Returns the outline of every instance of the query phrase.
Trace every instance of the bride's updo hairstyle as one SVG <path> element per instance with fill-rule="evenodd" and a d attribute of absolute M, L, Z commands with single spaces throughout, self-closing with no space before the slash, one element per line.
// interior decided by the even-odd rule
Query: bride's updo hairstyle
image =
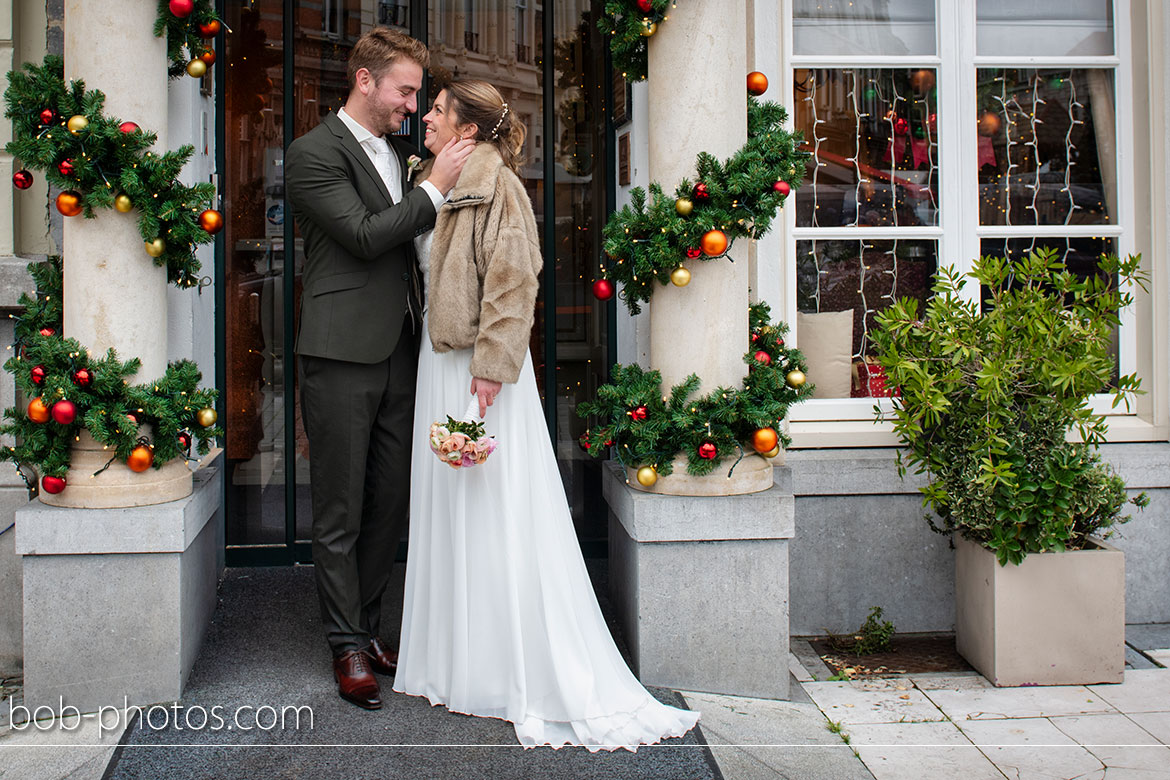
<path fill-rule="evenodd" d="M 527 130 L 496 88 L 488 82 L 480 80 L 455 80 L 445 85 L 449 100 L 449 107 L 454 111 L 457 124 L 474 123 L 479 128 L 474 140 L 494 144 L 506 165 L 514 172 L 519 172 Z"/>

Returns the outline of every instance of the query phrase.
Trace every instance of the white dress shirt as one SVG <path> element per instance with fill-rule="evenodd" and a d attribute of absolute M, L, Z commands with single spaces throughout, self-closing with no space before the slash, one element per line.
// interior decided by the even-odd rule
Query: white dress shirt
<path fill-rule="evenodd" d="M 385 137 L 376 136 L 345 112 L 344 108 L 339 108 L 338 116 L 365 151 L 382 179 L 391 197 L 392 202 L 396 204 L 403 198 L 400 161 Z M 428 194 L 437 212 L 447 198 L 430 181 L 424 181 L 420 185 Z"/>

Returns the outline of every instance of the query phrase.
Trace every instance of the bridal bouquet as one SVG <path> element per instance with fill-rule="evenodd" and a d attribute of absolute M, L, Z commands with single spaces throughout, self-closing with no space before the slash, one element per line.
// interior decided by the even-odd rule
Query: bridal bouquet
<path fill-rule="evenodd" d="M 474 420 L 474 407 L 477 402 L 473 398 L 473 404 L 463 420 L 456 420 L 449 415 L 445 423 L 435 422 L 429 428 L 429 443 L 432 450 L 441 461 L 452 468 L 466 468 L 483 464 L 499 445 L 494 437 L 488 436 L 483 422 Z"/>

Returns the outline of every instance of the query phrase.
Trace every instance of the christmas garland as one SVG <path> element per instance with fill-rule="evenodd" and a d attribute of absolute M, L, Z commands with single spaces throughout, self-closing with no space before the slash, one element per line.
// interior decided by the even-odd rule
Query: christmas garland
<path fill-rule="evenodd" d="M 210 0 L 158 0 L 158 12 L 153 32 L 156 37 L 167 36 L 168 76 L 173 79 L 185 73 L 196 78 L 202 77 L 215 60 L 215 51 L 205 42 L 216 37 L 223 25 L 215 13 Z"/>
<path fill-rule="evenodd" d="M 47 262 L 27 266 L 37 286 L 36 294 L 20 296 L 26 313 L 16 318 L 14 356 L 5 363 L 25 397 L 34 399 L 25 408 L 13 407 L 5 410 L 0 434 L 17 436 L 18 446 L 0 448 L 0 459 L 13 461 L 32 492 L 34 484 L 20 467 L 27 464 L 40 471 L 42 489 L 54 494 L 64 489 L 72 447 L 83 427 L 96 439 L 134 471 L 160 467 L 175 457 L 189 456 L 193 443 L 199 455 L 207 453 L 214 438 L 223 435 L 214 410 L 216 391 L 197 387 L 202 377 L 196 364 L 186 360 L 170 363 L 162 379 L 130 386 L 125 378 L 137 372 L 142 364 L 137 357 L 122 363 L 112 349 L 98 359 L 74 339 L 62 338 L 62 274 L 60 257 L 52 257 Z M 150 426 L 153 435 L 148 438 L 140 434 L 140 426 Z"/>
<path fill-rule="evenodd" d="M 737 237 L 758 238 L 767 232 L 777 211 L 800 181 L 805 153 L 797 149 L 802 137 L 783 128 L 788 115 L 782 106 L 748 97 L 748 141 L 723 164 L 707 152 L 699 153 L 696 163 L 697 182 L 683 179 L 670 199 L 657 182 L 650 185 L 648 199 L 644 189 L 635 186 L 630 193 L 631 202 L 612 214 L 604 227 L 604 251 L 609 260 L 592 290 L 602 301 L 614 295 L 613 280 L 623 285 L 621 295 L 632 315 L 641 312 L 640 302 L 648 302 L 654 290 L 653 281 L 683 286 L 690 282 L 690 272 L 681 264 L 686 260 L 723 258 Z M 760 73 L 749 74 L 749 90 L 759 95 L 767 86 L 753 85 L 753 77 L 764 78 Z"/>
<path fill-rule="evenodd" d="M 639 466 L 638 480 L 650 487 L 660 475 L 670 475 L 674 457 L 680 452 L 687 452 L 689 474 L 698 476 L 710 473 L 728 457 L 743 458 L 745 442 L 755 451 L 772 458 L 791 440 L 779 427 L 791 406 L 811 396 L 813 386 L 806 382 L 803 354 L 785 345 L 784 337 L 788 329 L 784 323 L 769 324 L 771 308 L 765 303 L 756 303 L 749 308 L 750 344 L 743 361 L 750 367 L 741 390 L 720 387 L 700 398 L 691 399 L 701 382 L 693 373 L 663 396 L 658 370 L 646 371 L 636 364 L 614 367 L 614 383 L 601 386 L 594 401 L 578 404 L 578 415 L 598 419 L 581 438 L 581 446 L 597 458 L 612 448 L 617 459 L 626 467 Z"/>
<path fill-rule="evenodd" d="M 63 190 L 56 198 L 56 209 L 69 218 L 82 214 L 93 219 L 95 209 L 112 207 L 123 214 L 138 208 L 138 228 L 145 242 L 145 249 L 157 265 L 166 265 L 169 280 L 182 289 L 199 285 L 200 264 L 193 253 L 196 245 L 212 241 L 212 235 L 222 229 L 223 217 L 212 208 L 216 188 L 208 182 L 185 187 L 177 178 L 195 149 L 189 145 L 159 155 L 149 151 L 157 136 L 133 123 L 103 116 L 104 96 L 100 91 L 86 91 L 82 81 L 63 82 L 63 59 L 50 54 L 41 66 L 26 64 L 23 70 L 9 72 L 9 86 L 5 92 L 6 116 L 13 121 L 13 140 L 6 145 L 6 151 L 44 174 L 49 183 Z M 12 176 L 17 189 L 26 189 L 32 184 L 32 173 L 22 168 Z"/>
<path fill-rule="evenodd" d="M 599 30 L 609 36 L 613 67 L 628 81 L 641 81 L 647 78 L 648 38 L 656 32 L 657 25 L 667 19 L 667 10 L 676 6 L 675 0 L 608 0 L 598 21 Z"/>

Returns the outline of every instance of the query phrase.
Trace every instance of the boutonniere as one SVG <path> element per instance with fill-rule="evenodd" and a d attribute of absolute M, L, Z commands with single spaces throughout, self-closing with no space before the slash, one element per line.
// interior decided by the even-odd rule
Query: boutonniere
<path fill-rule="evenodd" d="M 407 159 L 407 181 L 410 182 L 414 174 L 423 161 L 418 155 L 410 155 Z"/>

